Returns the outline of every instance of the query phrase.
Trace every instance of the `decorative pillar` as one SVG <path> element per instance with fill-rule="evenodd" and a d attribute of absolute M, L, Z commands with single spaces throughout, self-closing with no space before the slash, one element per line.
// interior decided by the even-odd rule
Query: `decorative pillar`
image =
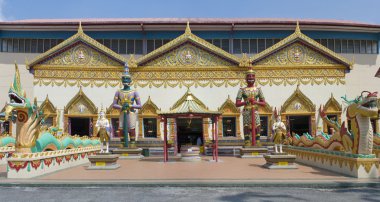
<path fill-rule="evenodd" d="M 168 157 L 167 142 L 167 119 L 168 118 L 164 117 L 164 162 L 167 162 L 168 161 Z"/>
<path fill-rule="evenodd" d="M 202 118 L 203 124 L 203 134 L 204 142 L 205 142 L 210 139 L 209 136 L 209 129 L 208 131 L 210 123 L 209 122 L 209 118 Z"/>

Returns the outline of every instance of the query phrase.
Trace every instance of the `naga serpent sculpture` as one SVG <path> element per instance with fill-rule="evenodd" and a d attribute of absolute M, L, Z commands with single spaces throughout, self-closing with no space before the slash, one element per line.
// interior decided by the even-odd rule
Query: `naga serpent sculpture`
<path fill-rule="evenodd" d="M 379 112 L 377 104 L 377 92 L 364 91 L 355 99 L 350 101 L 345 98 L 347 97 L 342 97 L 348 105 L 346 112 L 347 120 L 349 120 L 350 127 L 350 131 L 346 128 L 344 121 L 341 126 L 336 122 L 329 119 L 321 106 L 319 110 L 322 120 L 330 127 L 334 128 L 335 132 L 332 136 L 324 135 L 318 135 L 315 137 L 311 137 L 310 135 L 296 136 L 292 138 L 293 146 L 310 147 L 320 149 L 325 149 L 345 152 L 355 154 L 372 154 L 373 145 L 378 139 L 377 135 L 374 142 L 374 134 L 370 119 L 378 117 Z"/>

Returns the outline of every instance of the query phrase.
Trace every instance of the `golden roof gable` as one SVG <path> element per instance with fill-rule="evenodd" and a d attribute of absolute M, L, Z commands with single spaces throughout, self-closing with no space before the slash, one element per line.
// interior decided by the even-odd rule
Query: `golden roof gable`
<path fill-rule="evenodd" d="M 159 112 L 160 110 L 154 102 L 152 101 L 150 96 L 149 96 L 147 101 L 143 104 L 141 109 L 140 109 L 138 113 L 141 114 L 157 114 L 158 110 Z"/>
<path fill-rule="evenodd" d="M 208 107 L 195 96 L 192 93 L 189 88 L 186 93 L 170 108 L 170 111 L 163 112 L 161 111 L 157 113 L 160 114 L 186 114 L 190 113 L 199 114 L 221 114 L 221 112 L 208 110 Z"/>
<path fill-rule="evenodd" d="M 27 61 L 26 67 L 28 70 L 34 66 L 38 64 L 44 60 L 55 56 L 55 54 L 61 50 L 66 48 L 71 45 L 79 41 L 89 45 L 95 49 L 103 53 L 112 58 L 118 62 L 123 65 L 126 61 L 126 58 L 123 57 L 105 46 L 89 36 L 85 34 L 80 23 L 79 26 L 77 33 L 45 52 L 39 55 L 31 61 L 29 62 Z"/>
<path fill-rule="evenodd" d="M 212 53 L 238 66 L 240 62 L 239 58 L 210 43 L 203 39 L 197 36 L 192 33 L 188 21 L 185 31 L 185 33 L 176 38 L 153 51 L 140 58 L 136 61 L 136 67 L 139 66 L 143 66 L 154 59 L 159 57 L 168 52 L 188 42 L 202 49 Z"/>
<path fill-rule="evenodd" d="M 84 106 L 88 108 L 88 113 L 84 113 L 85 114 L 87 115 L 89 113 L 91 114 L 98 114 L 98 109 L 93 102 L 89 99 L 87 95 L 83 92 L 82 87 L 80 87 L 79 91 L 68 103 L 64 108 L 64 112 L 65 114 L 69 114 L 70 113 L 70 109 L 74 107 L 78 104 L 81 104 L 86 105 Z M 74 109 L 75 114 L 77 112 L 79 111 L 76 109 Z"/>
<path fill-rule="evenodd" d="M 315 113 L 316 107 L 313 103 L 306 95 L 302 93 L 299 87 L 299 85 L 297 85 L 297 87 L 295 91 L 293 93 L 285 102 L 281 108 L 281 114 L 286 113 L 294 113 L 294 114 L 307 112 L 311 113 Z"/>
<path fill-rule="evenodd" d="M 340 103 L 334 98 L 333 94 L 331 94 L 331 96 L 324 106 L 324 110 L 325 109 L 327 113 L 332 113 L 330 112 L 337 113 L 341 113 L 342 111 L 342 107 Z"/>
<path fill-rule="evenodd" d="M 347 59 L 324 46 L 302 33 L 299 26 L 299 23 L 297 22 L 296 28 L 294 33 L 282 40 L 270 47 L 259 53 L 255 55 L 250 59 L 250 63 L 254 65 L 265 58 L 273 54 L 274 54 L 280 50 L 289 46 L 297 42 L 302 42 L 300 43 L 304 44 L 334 60 L 350 69 L 352 69 L 353 63 L 347 60 Z"/>
<path fill-rule="evenodd" d="M 56 108 L 50 100 L 48 96 L 48 94 L 45 99 L 42 104 L 41 104 L 39 108 L 42 110 L 45 115 L 46 113 L 44 112 L 48 112 L 50 114 L 56 114 L 57 110 Z"/>

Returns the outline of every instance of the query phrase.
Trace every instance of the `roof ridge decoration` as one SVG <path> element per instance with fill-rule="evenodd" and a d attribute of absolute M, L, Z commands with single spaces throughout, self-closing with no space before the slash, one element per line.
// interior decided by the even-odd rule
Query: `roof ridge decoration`
<path fill-rule="evenodd" d="M 68 103 L 64 108 L 64 113 L 67 114 L 72 106 L 73 108 L 75 103 L 76 104 L 80 102 L 82 100 L 85 102 L 80 104 L 85 104 L 86 102 L 89 106 L 87 107 L 90 107 L 89 111 L 93 114 L 98 114 L 98 109 L 95 105 L 83 91 L 81 85 L 80 88 L 78 92 Z M 79 111 L 81 114 L 80 109 L 78 110 L 76 109 L 75 111 Z M 78 108 L 81 108 L 79 105 Z"/>
<path fill-rule="evenodd" d="M 152 101 L 150 96 L 149 95 L 147 101 L 143 104 L 141 109 L 140 109 L 138 113 L 141 114 L 143 114 L 144 113 L 146 109 L 152 108 L 156 111 L 152 113 L 158 113 L 156 112 L 160 111 L 160 107 L 159 109 L 158 106 Z"/>
<path fill-rule="evenodd" d="M 57 45 L 43 53 L 39 55 L 32 60 L 30 62 L 26 61 L 26 67 L 28 70 L 42 61 L 46 58 L 48 58 L 54 56 L 58 51 L 63 49 L 68 46 L 78 41 L 81 41 L 89 45 L 96 50 L 106 54 L 108 56 L 119 62 L 120 64 L 124 65 L 125 61 L 126 63 L 126 58 L 116 53 L 102 44 L 97 41 L 86 34 L 84 32 L 82 27 L 81 22 L 79 22 L 79 26 L 76 34 L 75 34 Z"/>
<path fill-rule="evenodd" d="M 332 93 L 331 94 L 331 95 L 328 101 L 325 103 L 324 108 L 324 109 L 328 110 L 326 111 L 327 113 L 332 112 L 342 112 L 342 107 L 340 103 L 335 99 Z"/>
<path fill-rule="evenodd" d="M 281 107 L 281 114 L 285 114 L 290 112 L 288 111 L 287 111 L 289 107 L 296 98 L 300 99 L 300 101 L 303 101 L 306 106 L 305 110 L 309 111 L 307 112 L 315 113 L 316 107 L 314 103 L 300 90 L 300 84 L 298 84 L 295 91 L 293 93 L 284 103 Z M 294 104 L 292 113 L 296 113 L 299 109 L 301 113 L 302 111 L 303 110 L 301 109 L 305 107 L 300 102 L 299 104 L 298 102 Z M 308 108 L 310 109 L 307 109 Z"/>
<path fill-rule="evenodd" d="M 54 113 L 55 114 L 57 109 L 53 104 L 49 98 L 47 93 L 45 100 L 41 103 L 41 104 L 39 108 L 44 111 L 45 108 L 48 107 L 50 108 L 50 113 Z"/>
<path fill-rule="evenodd" d="M 220 57 L 225 59 L 234 64 L 239 65 L 240 61 L 240 58 L 236 57 L 235 55 L 231 54 L 216 46 L 197 36 L 192 33 L 190 27 L 189 22 L 187 22 L 187 27 L 186 25 L 185 33 L 181 35 L 151 52 L 142 57 L 137 60 L 137 66 L 142 66 L 152 60 L 166 53 L 187 42 L 190 42 Z"/>
<path fill-rule="evenodd" d="M 250 63 L 254 65 L 261 60 L 266 57 L 273 54 L 273 53 L 277 52 L 281 49 L 286 47 L 291 44 L 299 40 L 307 44 L 317 50 L 317 51 L 322 53 L 326 55 L 336 61 L 342 64 L 351 70 L 354 62 L 350 62 L 350 61 L 324 46 L 319 43 L 306 35 L 302 33 L 299 24 L 298 20 L 296 26 L 294 33 L 270 47 L 259 53 L 255 55 L 250 59 Z"/>

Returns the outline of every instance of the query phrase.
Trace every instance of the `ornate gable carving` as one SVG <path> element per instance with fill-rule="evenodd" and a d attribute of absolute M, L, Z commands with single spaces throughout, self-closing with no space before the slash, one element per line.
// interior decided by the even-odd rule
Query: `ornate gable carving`
<path fill-rule="evenodd" d="M 98 110 L 94 103 L 86 96 L 82 90 L 82 88 L 80 88 L 79 92 L 71 99 L 64 109 L 64 113 L 68 115 L 97 115 L 98 111 Z"/>
<path fill-rule="evenodd" d="M 168 65 L 180 64 L 184 66 L 199 64 L 202 66 L 209 64 L 220 64 L 218 63 L 226 64 L 238 66 L 240 62 L 239 58 L 210 43 L 203 39 L 198 37 L 192 33 L 188 22 L 185 33 L 164 45 L 148 54 L 142 57 L 137 61 L 136 66 L 149 66 L 156 65 L 161 66 Z M 206 53 L 206 55 L 200 55 L 200 51 L 205 51 L 201 53 Z M 211 59 L 215 57 L 220 59 L 219 60 Z M 164 55 L 168 56 L 169 58 L 161 57 Z M 185 45 L 192 44 L 189 46 Z"/>
<path fill-rule="evenodd" d="M 82 68 L 85 67 L 98 67 L 117 66 L 121 66 L 120 63 L 106 56 L 105 54 L 98 51 L 86 44 L 82 42 L 77 42 L 68 49 L 62 52 L 57 55 L 42 62 L 38 65 L 47 65 L 51 67 L 63 67 L 67 66 L 70 67 L 74 66 Z"/>
<path fill-rule="evenodd" d="M 222 115 L 240 115 L 240 109 L 236 107 L 234 102 L 230 99 L 230 96 L 228 96 L 227 100 L 224 102 L 218 110 L 218 111 L 222 112 Z"/>
<path fill-rule="evenodd" d="M 333 65 L 338 63 L 317 52 L 299 42 L 296 42 L 276 52 L 269 56 L 264 58 L 256 63 L 255 65 L 278 66 L 314 66 Z"/>
<path fill-rule="evenodd" d="M 281 114 L 286 113 L 291 113 L 295 114 L 302 113 L 315 113 L 316 108 L 314 104 L 312 102 L 307 96 L 303 94 L 299 88 L 299 86 L 298 85 L 294 93 L 286 100 L 284 104 L 281 108 Z"/>
<path fill-rule="evenodd" d="M 326 113 L 332 113 L 341 114 L 342 110 L 342 106 L 339 103 L 333 96 L 332 93 L 330 98 L 326 103 L 324 107 L 324 110 L 326 110 Z"/>
<path fill-rule="evenodd" d="M 145 66 L 170 67 L 188 67 L 188 68 L 192 67 L 215 66 L 235 66 L 237 65 L 213 54 L 191 43 L 185 43 L 180 46 L 173 49 L 159 57 L 142 65 Z"/>
<path fill-rule="evenodd" d="M 257 54 L 251 58 L 251 64 L 256 66 L 261 65 L 271 65 L 275 66 L 284 65 L 294 66 L 295 65 L 299 66 L 326 65 L 339 65 L 348 69 L 352 69 L 352 63 L 343 57 L 312 39 L 301 32 L 298 22 L 294 33 L 279 42 L 267 49 Z"/>
<path fill-rule="evenodd" d="M 143 105 L 141 109 L 140 111 L 139 109 L 139 114 L 142 115 L 146 116 L 148 115 L 153 116 L 157 116 L 157 112 L 160 111 L 160 110 L 155 103 L 154 104 L 149 95 L 148 99 Z"/>
<path fill-rule="evenodd" d="M 43 112 L 43 114 L 48 115 L 55 115 L 57 113 L 57 109 L 56 108 L 49 99 L 47 94 L 46 98 L 41 105 L 40 108 Z"/>

